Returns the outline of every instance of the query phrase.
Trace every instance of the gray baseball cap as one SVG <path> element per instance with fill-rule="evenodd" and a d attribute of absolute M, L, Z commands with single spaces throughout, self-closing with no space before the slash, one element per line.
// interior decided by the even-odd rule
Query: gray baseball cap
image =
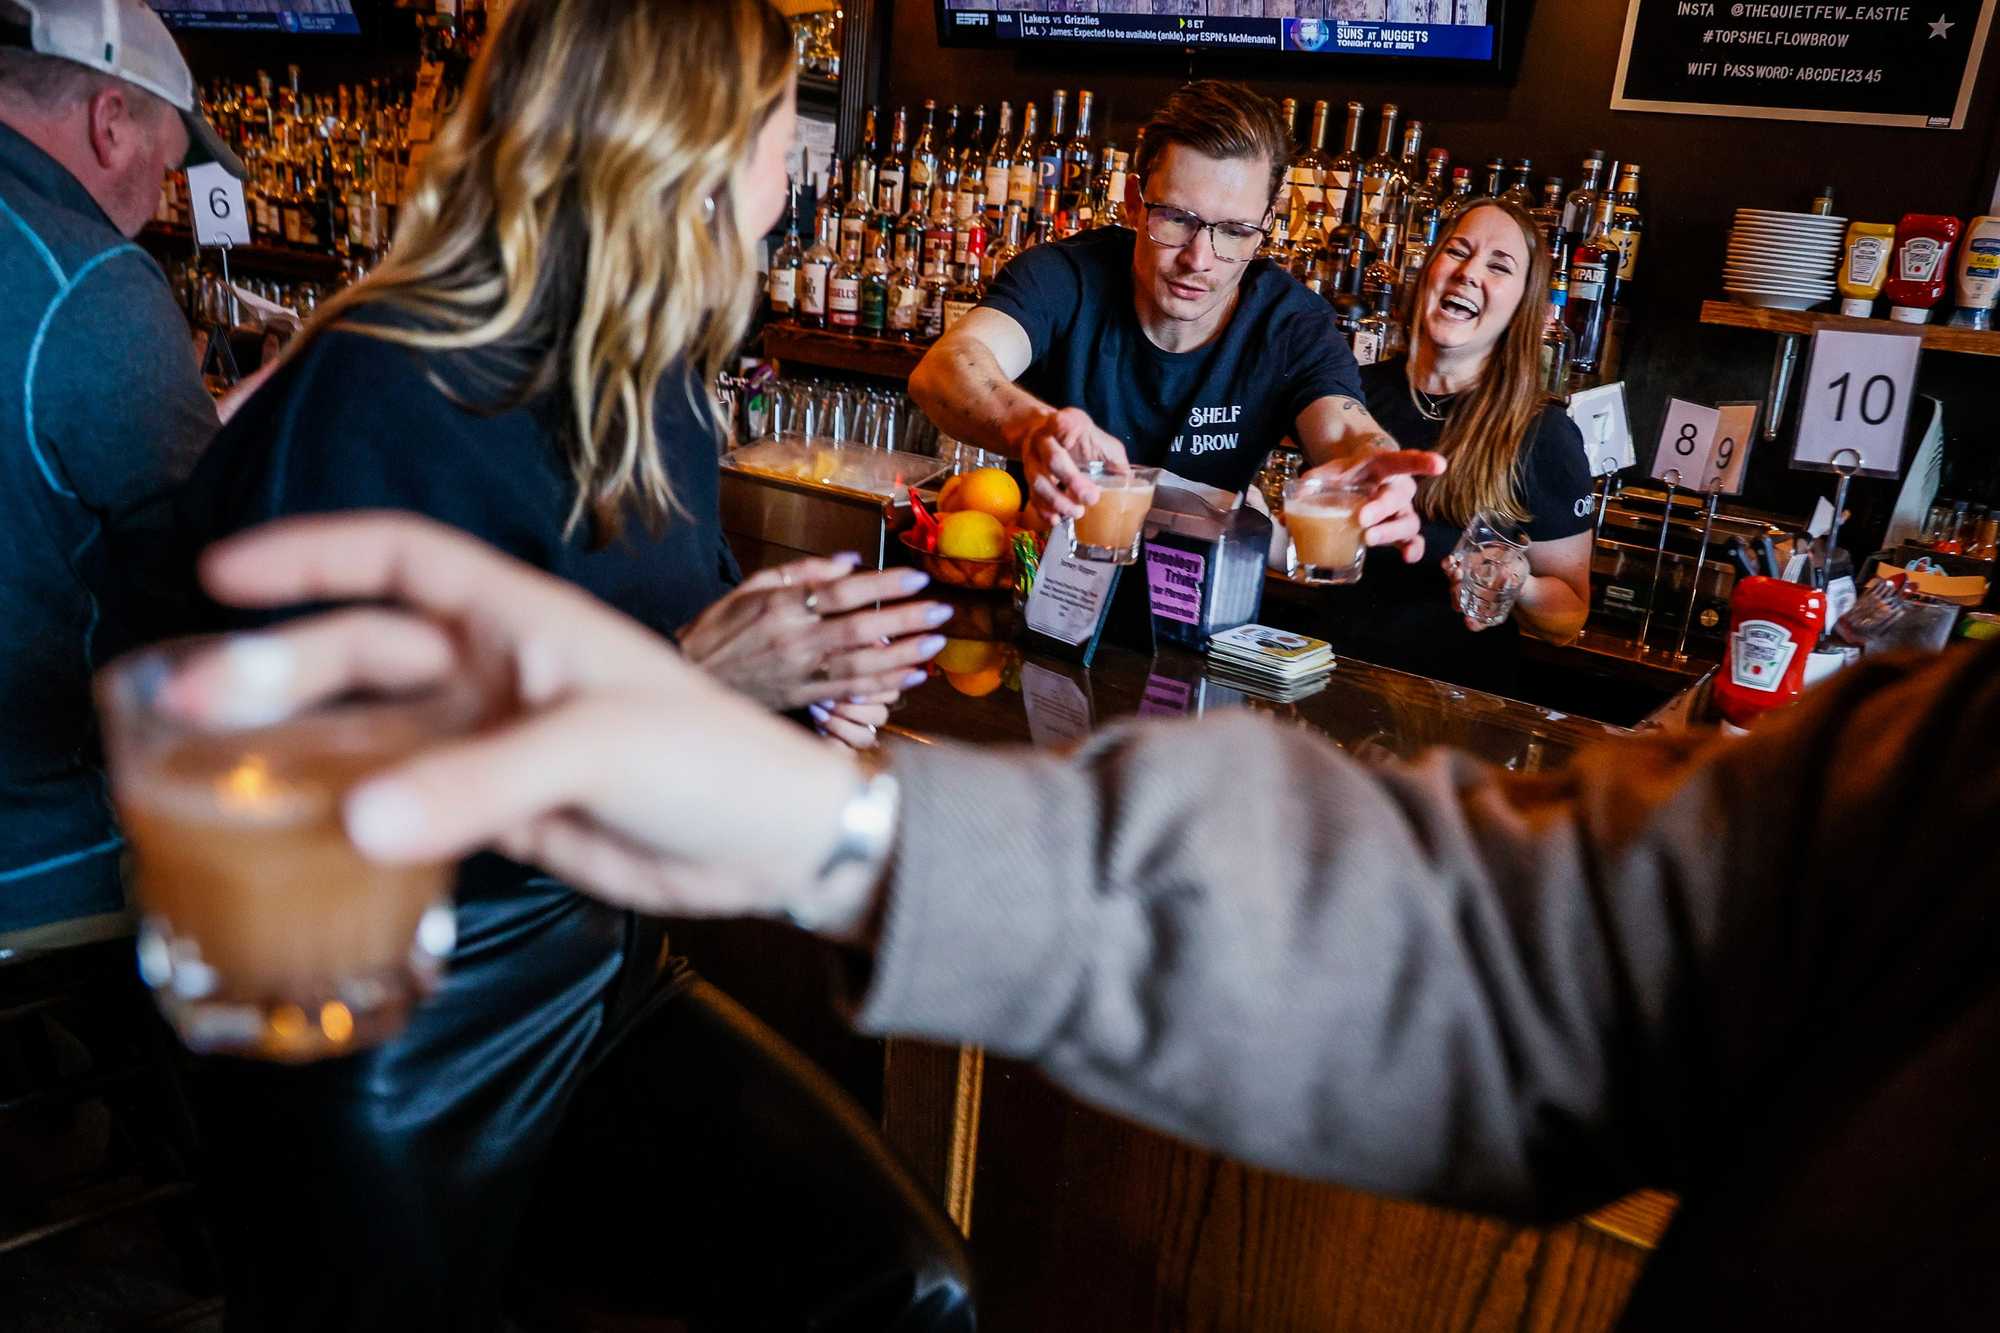
<path fill-rule="evenodd" d="M 163 20 L 141 0 L 0 0 L 0 20 L 11 20 L 27 28 L 28 46 L 36 53 L 72 61 L 120 79 L 157 96 L 176 108 L 189 133 L 189 165 L 215 161 L 239 179 L 248 176 L 243 164 L 202 115 L 191 71 Z"/>

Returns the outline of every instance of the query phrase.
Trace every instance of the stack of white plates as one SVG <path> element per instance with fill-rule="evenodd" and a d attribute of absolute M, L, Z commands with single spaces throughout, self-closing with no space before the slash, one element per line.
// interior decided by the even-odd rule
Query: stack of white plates
<path fill-rule="evenodd" d="M 1730 236 L 1723 275 L 1725 292 L 1738 303 L 1756 307 L 1805 310 L 1832 300 L 1836 292 L 1836 277 L 1847 219 L 1830 216 L 1739 208 Z"/>

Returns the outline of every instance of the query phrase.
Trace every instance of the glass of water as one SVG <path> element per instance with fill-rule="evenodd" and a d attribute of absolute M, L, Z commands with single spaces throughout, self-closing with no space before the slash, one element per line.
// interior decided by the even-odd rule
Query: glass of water
<path fill-rule="evenodd" d="M 1530 541 L 1522 525 L 1501 515 L 1482 510 L 1467 526 L 1450 557 L 1458 570 L 1458 608 L 1469 621 L 1484 628 L 1497 627 L 1510 617 L 1529 574 L 1527 553 Z"/>

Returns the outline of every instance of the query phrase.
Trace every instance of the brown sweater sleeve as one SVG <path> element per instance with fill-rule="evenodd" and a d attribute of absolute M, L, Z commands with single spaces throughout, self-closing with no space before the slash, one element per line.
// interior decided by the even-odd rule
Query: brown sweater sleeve
<path fill-rule="evenodd" d="M 931 746 L 899 758 L 906 811 L 879 959 L 859 1020 L 870 1029 L 976 1043 L 1033 1061 L 1081 1096 L 1251 1162 L 1382 1192 L 1533 1217 L 1568 1215 L 1640 1185 L 1677 1186 L 1702 1142 L 1788 1081 L 1828 1024 L 1890 1053 L 1960 966 L 1990 980 L 1991 967 L 1954 954 L 1953 931 L 1991 893 L 1990 874 L 1966 887 L 1966 826 L 1986 836 L 1997 814 L 1991 748 L 2000 735 L 2000 685 L 1992 652 L 1964 652 L 1921 672 L 1866 664 L 1740 742 L 1703 734 L 1634 738 L 1589 750 L 1556 774 L 1517 777 L 1444 752 L 1405 766 L 1364 766 L 1319 736 L 1253 716 L 1110 730 L 1069 758 Z"/>

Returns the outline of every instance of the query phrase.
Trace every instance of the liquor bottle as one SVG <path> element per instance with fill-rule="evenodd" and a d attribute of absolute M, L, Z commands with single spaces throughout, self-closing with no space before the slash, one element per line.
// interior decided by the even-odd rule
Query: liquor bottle
<path fill-rule="evenodd" d="M 1357 365 L 1369 365 L 1388 358 L 1390 335 L 1394 322 L 1391 310 L 1393 295 L 1391 290 L 1383 288 L 1373 292 L 1369 311 L 1360 318 L 1350 338 L 1350 347 Z"/>
<path fill-rule="evenodd" d="M 1129 160 L 1127 153 L 1115 149 L 1111 151 L 1112 166 L 1096 217 L 1097 225 L 1101 227 L 1126 226 L 1126 200 Z"/>
<path fill-rule="evenodd" d="M 1326 293 L 1331 297 L 1346 295 L 1358 297 L 1364 276 L 1376 253 L 1374 240 L 1363 223 L 1365 188 L 1349 188 L 1346 193 L 1346 202 L 1341 221 L 1329 231 L 1325 247 L 1330 261 Z"/>
<path fill-rule="evenodd" d="M 909 206 L 896 222 L 893 256 L 899 264 L 906 256 L 915 256 L 920 268 L 927 250 L 930 225 L 928 195 L 920 191 L 910 191 Z"/>
<path fill-rule="evenodd" d="M 849 187 L 845 204 L 840 213 L 839 230 L 839 250 L 842 257 L 857 266 L 863 258 L 866 228 L 877 210 L 871 208 L 867 194 Z M 879 185 L 884 202 L 889 197 L 886 182 Z M 877 182 L 885 181 L 888 172 L 885 167 Z M 880 210 L 891 217 L 897 216 L 885 209 Z"/>
<path fill-rule="evenodd" d="M 928 189 L 936 185 L 939 159 L 939 152 L 935 137 L 936 101 L 927 98 L 922 104 L 923 120 L 915 146 L 909 155 L 906 188 L 921 185 Z"/>
<path fill-rule="evenodd" d="M 1561 221 L 1561 230 L 1570 249 L 1574 248 L 1582 242 L 1603 185 L 1603 174 L 1605 155 L 1603 149 L 1590 149 L 1583 162 L 1581 184 L 1569 194 L 1565 203 Z"/>
<path fill-rule="evenodd" d="M 952 285 L 945 273 L 940 269 L 922 274 L 923 299 L 919 318 L 918 335 L 921 340 L 934 341 L 943 335 L 945 303 Z"/>
<path fill-rule="evenodd" d="M 1636 264 L 1644 228 L 1644 219 L 1637 203 L 1640 186 L 1641 166 L 1629 162 L 1621 169 L 1614 197 L 1614 208 L 1610 234 L 1619 249 L 1619 262 L 1611 282 L 1611 300 L 1615 306 L 1627 306 L 1636 276 Z"/>
<path fill-rule="evenodd" d="M 1292 259 L 1292 245 L 1290 240 L 1288 216 L 1281 212 L 1276 214 L 1271 231 L 1258 251 L 1257 257 L 1271 262 L 1279 268 L 1289 272 Z"/>
<path fill-rule="evenodd" d="M 1037 198 L 1041 199 L 1046 191 L 1055 190 L 1060 207 L 1061 184 L 1065 146 L 1063 138 L 1068 96 L 1067 91 L 1058 89 L 1053 93 L 1051 119 L 1048 136 L 1036 150 L 1036 180 Z"/>
<path fill-rule="evenodd" d="M 1505 191 L 1506 162 L 1503 158 L 1496 156 L 1489 159 L 1485 165 L 1486 180 L 1483 195 L 1488 198 L 1499 198 Z"/>
<path fill-rule="evenodd" d="M 1292 247 L 1290 270 L 1294 277 L 1315 293 L 1324 294 L 1328 269 L 1327 246 L 1328 238 L 1325 226 L 1325 202 L 1315 198 L 1307 206 L 1303 231 Z"/>
<path fill-rule="evenodd" d="M 862 273 L 860 265 L 842 256 L 834 266 L 828 279 L 827 317 L 829 326 L 838 331 L 852 333 L 859 329 Z"/>
<path fill-rule="evenodd" d="M 955 272 L 957 234 L 948 205 L 941 195 L 930 199 L 927 224 L 923 245 L 923 261 L 926 266 L 937 266 L 949 274 Z"/>
<path fill-rule="evenodd" d="M 1513 203 L 1525 210 L 1533 209 L 1535 202 L 1532 180 L 1532 160 L 1520 159 L 1513 163 L 1511 169 L 1511 180 L 1501 196 L 1503 200 Z"/>
<path fill-rule="evenodd" d="M 862 334 L 881 337 L 886 333 L 890 282 L 892 269 L 889 233 L 877 230 L 869 256 L 862 267 L 858 292 L 858 329 Z"/>
<path fill-rule="evenodd" d="M 1020 253 L 1024 241 L 1025 212 L 1019 204 L 1010 202 L 1006 207 L 999 243 L 986 256 L 984 276 L 989 283 Z"/>
<path fill-rule="evenodd" d="M 1435 240 L 1436 232 L 1443 215 L 1443 202 L 1448 188 L 1446 176 L 1450 154 L 1442 148 L 1430 150 L 1421 177 L 1415 180 L 1406 196 L 1403 216 L 1405 245 L 1420 240 L 1426 247 Z"/>
<path fill-rule="evenodd" d="M 944 300 L 944 329 L 948 334 L 964 316 L 985 298 L 985 287 L 982 274 L 985 255 L 984 232 L 980 230 L 972 234 L 973 250 L 957 281 L 952 285 Z"/>
<path fill-rule="evenodd" d="M 984 194 L 984 209 L 991 219 L 997 220 L 1004 212 L 1009 197 L 1008 188 L 1013 156 L 1009 141 L 1012 131 L 1013 119 L 1011 102 L 1002 101 L 999 108 L 997 128 L 985 161 Z"/>
<path fill-rule="evenodd" d="M 798 280 L 804 257 L 799 226 L 797 188 L 788 182 L 787 228 L 783 243 L 771 260 L 767 287 L 770 318 L 774 321 L 788 321 L 793 318 L 797 302 Z"/>
<path fill-rule="evenodd" d="M 1374 258 L 1365 269 L 1360 284 L 1362 294 L 1371 298 L 1377 290 L 1385 290 L 1395 295 L 1401 282 L 1399 225 L 1393 222 L 1385 222 L 1383 226 L 1380 246 Z"/>
<path fill-rule="evenodd" d="M 936 156 L 932 185 L 935 192 L 942 194 L 948 211 L 955 210 L 959 170 L 961 163 L 961 145 L 959 141 L 959 107 L 955 103 L 948 109 L 946 130 L 937 145 Z"/>
<path fill-rule="evenodd" d="M 1399 109 L 1394 103 L 1382 106 L 1377 151 L 1363 167 L 1362 224 L 1379 246 L 1384 221 L 1400 216 L 1403 179 L 1395 152 Z"/>
<path fill-rule="evenodd" d="M 1541 233 L 1542 241 L 1545 248 L 1553 244 L 1561 229 L 1565 182 L 1559 177 L 1550 177 L 1544 182 L 1542 202 L 1528 211 Z"/>
<path fill-rule="evenodd" d="M 1290 190 L 1290 228 L 1294 234 L 1302 234 L 1307 225 L 1306 214 L 1314 201 L 1325 203 L 1327 199 L 1327 174 L 1331 165 L 1325 153 L 1330 114 L 1330 104 L 1321 99 L 1314 104 L 1312 128 L 1307 145 L 1293 160 L 1287 173 Z"/>
<path fill-rule="evenodd" d="M 860 146 L 853 155 L 847 178 L 850 191 L 863 199 L 872 201 L 877 198 L 877 171 L 879 163 L 878 110 L 872 105 L 866 111 L 864 132 Z"/>
<path fill-rule="evenodd" d="M 906 342 L 916 341 L 921 327 L 925 292 L 915 255 L 909 255 L 895 267 L 889 287 L 886 326 L 888 337 Z"/>
<path fill-rule="evenodd" d="M 985 130 L 987 115 L 986 107 L 982 104 L 975 108 L 972 128 L 961 150 L 958 166 L 958 189 L 954 205 L 954 218 L 962 226 L 983 213 L 986 197 L 987 147 Z"/>
<path fill-rule="evenodd" d="M 1008 203 L 1019 203 L 1025 210 L 1033 207 L 1038 174 L 1036 162 L 1038 121 L 1038 107 L 1031 101 L 1025 108 L 1022 136 L 1012 155 L 1007 199 Z"/>
<path fill-rule="evenodd" d="M 1412 119 L 1407 122 L 1404 130 L 1402 151 L 1399 167 L 1408 187 L 1412 187 L 1424 178 L 1426 167 L 1422 146 L 1426 128 L 1421 120 Z"/>
<path fill-rule="evenodd" d="M 1574 375 L 1589 376 L 1598 370 L 1610 303 L 1608 285 L 1618 259 L 1617 245 L 1609 234 L 1615 205 L 1610 195 L 1599 198 L 1585 241 L 1573 251 L 1570 261 L 1566 319 L 1572 337 L 1571 368 Z"/>
<path fill-rule="evenodd" d="M 1065 150 L 1059 189 L 1063 207 L 1081 214 L 1092 178 L 1093 154 L 1091 143 L 1094 105 L 1094 94 L 1088 89 L 1079 90 L 1075 131 Z M 1088 219 L 1080 216 L 1077 220 L 1081 226 L 1089 226 Z"/>
<path fill-rule="evenodd" d="M 830 192 L 820 198 L 815 228 L 816 242 L 802 257 L 797 304 L 797 322 L 807 328 L 825 328 L 829 321 L 829 293 L 831 273 L 838 261 L 837 245 L 839 221 L 833 210 Z"/>
<path fill-rule="evenodd" d="M 1566 273 L 1559 267 L 1552 273 L 1547 312 L 1541 337 L 1540 360 L 1542 383 L 1545 392 L 1566 399 L 1568 395 L 1572 339 L 1566 320 L 1568 283 Z"/>
<path fill-rule="evenodd" d="M 1086 229 L 1112 224 L 1106 220 L 1107 215 L 1116 215 L 1117 210 L 1111 199 L 1113 179 L 1116 172 L 1117 149 L 1115 144 L 1107 143 L 1101 154 L 1098 166 L 1091 178 L 1088 188 L 1083 191 L 1079 209 L 1081 222 Z"/>
<path fill-rule="evenodd" d="M 1364 108 L 1359 101 L 1350 101 L 1347 105 L 1342 153 L 1328 163 L 1324 175 L 1328 216 L 1345 216 L 1346 197 L 1352 187 L 1359 185 L 1363 171 L 1363 161 L 1360 154 L 1360 138 Z"/>
<path fill-rule="evenodd" d="M 1473 188 L 1470 168 L 1461 166 L 1452 169 L 1452 186 L 1442 205 L 1442 221 L 1449 222 L 1473 199 Z"/>
<path fill-rule="evenodd" d="M 900 216 L 905 206 L 905 190 L 910 168 L 907 140 L 907 111 L 899 107 L 894 118 L 890 149 L 877 167 L 875 201 L 877 208 L 893 217 Z"/>
<path fill-rule="evenodd" d="M 1281 111 L 1284 122 L 1288 153 L 1288 169 L 1281 179 L 1278 192 L 1273 206 L 1276 217 L 1289 222 L 1292 210 L 1292 198 L 1293 182 L 1290 168 L 1303 154 L 1296 137 L 1296 127 L 1298 114 L 1298 101 L 1295 97 L 1282 98 Z"/>

